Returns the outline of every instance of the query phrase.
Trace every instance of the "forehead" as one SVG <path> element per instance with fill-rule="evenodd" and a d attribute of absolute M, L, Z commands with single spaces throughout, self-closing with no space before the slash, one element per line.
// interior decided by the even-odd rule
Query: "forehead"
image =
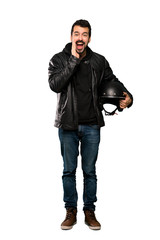
<path fill-rule="evenodd" d="M 74 32 L 85 33 L 83 32 L 89 33 L 89 28 L 87 27 L 81 27 L 77 25 L 75 26 L 74 26 L 73 30 L 73 34 Z"/>

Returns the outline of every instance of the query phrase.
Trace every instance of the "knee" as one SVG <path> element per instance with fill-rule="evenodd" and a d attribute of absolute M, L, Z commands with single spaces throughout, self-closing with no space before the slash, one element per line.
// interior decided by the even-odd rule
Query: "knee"
<path fill-rule="evenodd" d="M 75 177 L 76 173 L 76 169 L 72 170 L 67 170 L 69 171 L 65 170 L 64 169 L 63 174 L 62 179 L 66 177 L 72 177 L 70 178 Z"/>
<path fill-rule="evenodd" d="M 83 168 L 83 175 L 85 179 L 88 178 L 96 178 L 96 173 L 95 169 L 89 169 L 85 168 L 84 170 Z"/>

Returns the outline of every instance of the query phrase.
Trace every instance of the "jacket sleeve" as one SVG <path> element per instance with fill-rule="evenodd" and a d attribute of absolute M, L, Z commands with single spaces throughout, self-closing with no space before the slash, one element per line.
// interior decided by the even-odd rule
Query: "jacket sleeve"
<path fill-rule="evenodd" d="M 123 89 L 124 89 L 124 93 L 125 92 L 128 94 L 132 101 L 130 105 L 129 104 L 128 108 L 132 106 L 133 102 L 133 97 L 131 93 L 127 90 L 123 83 L 119 81 L 115 75 L 114 75 L 112 70 L 109 64 L 105 58 L 105 69 L 103 81 L 117 81 L 121 84 Z"/>
<path fill-rule="evenodd" d="M 76 68 L 80 62 L 80 60 L 74 56 L 72 54 L 68 60 L 62 62 L 61 58 L 57 54 L 53 56 L 49 63 L 48 74 L 48 79 L 51 90 L 52 90 L 57 93 L 62 92 L 68 85 L 71 79 L 71 77 L 75 71 Z"/>

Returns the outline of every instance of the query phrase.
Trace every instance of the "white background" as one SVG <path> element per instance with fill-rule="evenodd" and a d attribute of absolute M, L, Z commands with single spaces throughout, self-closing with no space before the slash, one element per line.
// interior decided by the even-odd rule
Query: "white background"
<path fill-rule="evenodd" d="M 0 148 L 0 240 L 13 239 L 48 240 L 62 237 L 67 239 L 84 238 L 100 239 L 105 238 L 109 240 L 121 239 L 125 240 L 160 239 L 160 184 L 159 124 L 160 120 L 159 113 L 159 78 L 160 46 L 159 25 L 160 20 L 158 0 L 126 0 L 72 1 L 37 0 L 17 1 L 5 0 L 0 3 L 0 23 L 1 27 L 0 48 Z M 97 165 L 98 187 L 97 217 L 102 225 L 102 230 L 97 232 L 90 230 L 84 223 L 82 196 L 82 176 L 80 158 L 77 173 L 77 187 L 79 192 L 78 223 L 71 231 L 62 231 L 59 227 L 65 216 L 61 178 L 63 165 L 61 157 L 57 130 L 53 125 L 56 108 L 56 94 L 51 91 L 48 84 L 48 63 L 52 56 L 63 49 L 66 43 L 70 41 L 70 30 L 73 23 L 80 18 L 87 19 L 92 25 L 92 38 L 90 46 L 92 50 L 105 56 L 109 62 L 115 74 L 125 85 L 134 97 L 134 106 L 113 117 L 105 117 L 106 126 L 101 131 L 101 143 Z"/>

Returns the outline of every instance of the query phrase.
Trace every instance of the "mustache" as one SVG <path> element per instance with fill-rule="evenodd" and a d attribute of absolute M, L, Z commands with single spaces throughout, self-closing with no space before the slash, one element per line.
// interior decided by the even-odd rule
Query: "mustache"
<path fill-rule="evenodd" d="M 77 42 L 76 40 L 76 44 L 80 43 L 85 44 L 82 40 L 78 40 Z"/>

